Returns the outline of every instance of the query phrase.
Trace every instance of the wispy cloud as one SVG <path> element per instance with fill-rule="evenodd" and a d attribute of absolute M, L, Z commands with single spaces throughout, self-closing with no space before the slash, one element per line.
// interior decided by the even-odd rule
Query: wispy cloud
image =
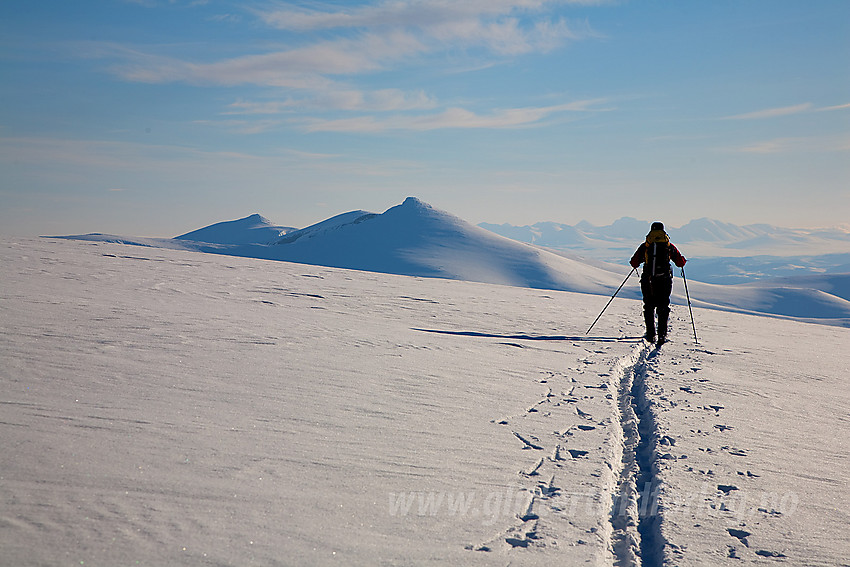
<path fill-rule="evenodd" d="M 421 90 L 407 92 L 397 89 L 383 89 L 372 91 L 363 91 L 352 89 L 339 88 L 339 90 L 312 93 L 312 97 L 293 98 L 277 101 L 251 101 L 239 100 L 229 105 L 223 114 L 240 115 L 269 115 L 291 113 L 301 109 L 316 110 L 377 111 L 381 112 L 431 109 L 437 107 L 437 101 Z"/>
<path fill-rule="evenodd" d="M 208 21 L 223 23 L 238 23 L 242 21 L 242 16 L 238 14 L 227 13 L 213 15 L 207 18 Z"/>
<path fill-rule="evenodd" d="M 327 84 L 333 76 L 349 76 L 389 69 L 417 58 L 450 51 L 456 48 L 480 48 L 497 57 L 549 51 L 568 41 L 594 35 L 586 24 L 578 25 L 578 31 L 561 19 L 553 20 L 535 12 L 548 2 L 537 0 L 505 0 L 460 2 L 438 1 L 420 2 L 391 2 L 344 11 L 333 12 L 288 8 L 259 14 L 263 21 L 277 28 L 297 32 L 329 31 L 338 33 L 295 48 L 248 55 L 204 63 L 144 54 L 140 51 L 113 46 L 115 56 L 126 60 L 113 67 L 114 72 L 128 80 L 153 83 L 178 82 L 231 86 L 243 84 L 308 89 Z M 534 17 L 519 17 L 520 12 Z M 111 47 L 104 44 L 104 52 Z"/>
<path fill-rule="evenodd" d="M 522 12 L 539 14 L 545 7 L 561 4 L 576 4 L 589 5 L 607 3 L 599 0 L 467 0 L 460 2 L 453 0 L 385 0 L 376 3 L 347 8 L 326 9 L 308 8 L 290 2 L 280 4 L 273 9 L 257 12 L 268 24 L 283 29 L 303 31 L 311 31 L 343 28 L 402 27 L 413 27 L 432 28 L 460 21 L 479 20 L 483 18 L 493 18 Z"/>
<path fill-rule="evenodd" d="M 814 109 L 819 112 L 830 111 L 846 110 L 850 109 L 850 103 L 845 104 Z"/>
<path fill-rule="evenodd" d="M 798 150 L 805 147 L 805 140 L 801 138 L 785 137 L 787 138 L 778 138 L 759 142 L 738 148 L 736 151 L 749 154 L 769 154 L 786 153 L 790 151 Z"/>
<path fill-rule="evenodd" d="M 112 44 L 99 45 L 99 56 L 104 57 L 111 55 L 125 60 L 112 67 L 113 72 L 127 80 L 150 83 L 185 82 L 190 84 L 232 86 L 249 84 L 300 89 L 323 89 L 335 83 L 328 76 L 353 75 L 381 70 L 385 66 L 422 50 L 418 40 L 409 34 L 400 32 L 381 35 L 369 35 L 357 38 L 321 42 L 295 49 L 225 59 L 209 63 L 193 63 L 176 58 L 145 53 L 138 50 Z"/>
<path fill-rule="evenodd" d="M 825 136 L 821 137 L 783 137 L 757 142 L 743 146 L 732 148 L 726 150 L 736 153 L 764 155 L 794 153 L 829 153 L 850 151 L 850 136 Z"/>
<path fill-rule="evenodd" d="M 542 0 L 468 0 L 461 2 L 450 0 L 417 0 L 409 2 L 389 1 L 348 9 L 322 10 L 285 4 L 272 10 L 257 13 L 258 17 L 269 26 L 289 32 L 304 32 L 308 42 L 302 46 L 203 63 L 143 54 L 137 50 L 105 45 L 103 51 L 113 48 L 113 55 L 126 61 L 113 67 L 114 71 L 127 80 L 146 82 L 184 82 L 220 85 L 252 84 L 277 87 L 308 88 L 327 82 L 329 76 L 354 75 L 388 69 L 423 56 L 449 52 L 457 48 L 480 48 L 497 57 L 552 50 L 565 42 L 595 36 L 587 23 L 571 25 L 563 20 L 550 18 L 544 8 L 561 2 Z"/>
<path fill-rule="evenodd" d="M 798 114 L 810 111 L 813 107 L 812 103 L 805 103 L 792 106 L 766 109 L 747 113 L 729 116 L 722 118 L 725 120 L 748 120 L 765 119 Z"/>
<path fill-rule="evenodd" d="M 153 8 L 164 5 L 186 5 L 190 7 L 205 6 L 209 4 L 210 0 L 120 0 L 123 2 L 129 4 L 134 4 L 150 8 Z"/>
<path fill-rule="evenodd" d="M 810 102 L 800 104 L 791 106 L 766 109 L 747 113 L 723 117 L 722 120 L 751 120 L 766 119 L 813 112 L 826 112 L 850 109 L 850 103 L 846 104 L 818 108 Z"/>
<path fill-rule="evenodd" d="M 259 100 L 240 99 L 223 108 L 222 115 L 260 116 L 310 112 L 337 111 L 364 113 L 391 113 L 395 116 L 368 116 L 303 119 L 299 124 L 309 131 L 346 131 L 429 130 L 443 128 L 504 128 L 538 124 L 545 116 L 568 110 L 576 103 L 551 107 L 496 110 L 458 108 L 457 102 L 427 116 L 410 114 L 440 108 L 441 104 L 422 88 L 398 88 L 389 77 L 383 85 L 375 77 L 382 73 L 394 73 L 420 65 L 432 68 L 435 59 L 445 58 L 458 68 L 484 67 L 527 54 L 548 52 L 569 42 L 597 36 L 587 23 L 570 23 L 554 14 L 553 7 L 563 4 L 596 4 L 602 2 L 591 0 L 383 0 L 354 7 L 288 2 L 263 10 L 253 10 L 259 21 L 281 33 L 291 47 L 207 61 L 198 61 L 116 44 L 91 44 L 84 47 L 87 56 L 115 60 L 108 70 L 127 81 L 156 84 L 177 83 L 217 87 L 245 86 L 275 89 L 281 98 L 270 97 L 267 90 Z M 244 133 L 254 133 L 278 127 L 280 122 L 258 120 L 252 124 L 247 121 L 217 121 L 227 128 Z"/>
<path fill-rule="evenodd" d="M 595 99 L 544 107 L 527 107 L 497 110 L 486 114 L 479 114 L 463 108 L 450 108 L 435 114 L 411 116 L 407 115 L 398 115 L 382 118 L 367 116 L 332 120 L 316 119 L 308 119 L 302 122 L 302 127 L 309 132 L 341 132 L 376 133 L 397 130 L 426 131 L 445 129 L 499 129 L 518 128 L 536 125 L 553 114 L 565 112 L 584 112 L 609 110 L 594 106 L 604 101 Z"/>
<path fill-rule="evenodd" d="M 460 2 L 453 0 L 415 0 L 410 2 L 386 1 L 369 5 L 331 10 L 325 10 L 288 5 L 258 14 L 270 26 L 291 31 L 368 30 L 404 29 L 422 38 L 423 50 L 435 50 L 447 44 L 459 44 L 484 47 L 500 54 L 518 54 L 536 51 L 548 51 L 567 41 L 595 35 L 587 24 L 569 25 L 562 19 L 553 20 L 545 17 L 544 7 L 566 3 L 587 4 L 600 2 L 570 2 L 546 0 L 467 0 Z"/>
<path fill-rule="evenodd" d="M 181 164 L 192 163 L 207 163 L 224 160 L 249 162 L 265 158 L 247 153 L 221 151 L 211 152 L 173 145 L 157 145 L 114 141 L 69 139 L 34 137 L 0 137 L 0 161 L 8 163 L 33 164 L 41 166 L 46 163 L 109 170 L 133 171 L 144 170 L 152 161 L 162 165 L 173 162 Z"/>
<path fill-rule="evenodd" d="M 263 170 L 278 175 L 283 167 L 287 171 L 314 171 L 325 172 L 332 168 L 343 171 L 374 172 L 380 169 L 380 164 L 371 163 L 359 169 L 350 157 L 342 154 L 311 152 L 285 147 L 272 148 L 263 153 L 228 151 L 209 151 L 177 145 L 162 145 L 100 140 L 83 140 L 37 137 L 0 137 L 0 162 L 4 167 L 25 165 L 36 166 L 47 173 L 61 171 L 68 176 L 89 175 L 91 171 L 119 173 L 123 178 L 128 174 L 145 174 L 152 171 L 178 176 L 194 171 L 215 171 L 230 177 L 242 172 Z M 391 168 L 412 167 L 412 165 L 390 160 L 380 160 Z M 116 184 L 111 190 L 127 188 Z M 43 168 L 48 162 L 52 168 Z"/>

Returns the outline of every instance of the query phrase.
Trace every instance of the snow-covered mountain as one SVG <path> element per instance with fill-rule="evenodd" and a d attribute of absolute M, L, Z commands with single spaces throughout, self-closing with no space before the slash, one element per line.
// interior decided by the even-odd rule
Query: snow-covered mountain
<path fill-rule="evenodd" d="M 242 219 L 221 222 L 195 230 L 185 234 L 175 237 L 176 240 L 186 240 L 218 244 L 232 245 L 255 244 L 270 244 L 278 240 L 283 236 L 298 229 L 290 227 L 284 227 L 273 225 L 269 220 L 258 214 L 253 214 Z"/>
<path fill-rule="evenodd" d="M 470 224 L 454 215 L 436 209 L 414 197 L 409 198 L 380 215 L 358 211 L 337 216 L 322 223 L 289 234 L 267 249 L 262 257 L 296 262 L 394 274 L 433 277 L 537 288 L 603 293 L 619 283 L 617 275 L 586 263 L 577 258 L 567 258 L 499 236 Z"/>
<path fill-rule="evenodd" d="M 815 276 L 850 273 L 850 252 L 833 254 L 792 256 L 758 255 L 754 256 L 696 257 L 689 256 L 688 275 L 693 279 L 709 283 L 726 284 L 746 283 L 791 277 Z M 686 253 L 689 248 L 682 246 Z"/>
<path fill-rule="evenodd" d="M 705 218 L 690 221 L 681 227 L 666 227 L 672 240 L 692 262 L 689 267 L 691 279 L 705 282 L 727 284 L 747 282 L 759 279 L 818 273 L 845 273 L 850 271 L 850 229 L 844 226 L 827 229 L 793 229 L 764 224 L 757 224 L 741 226 Z M 574 226 L 550 222 L 542 222 L 524 226 L 483 223 L 479 226 L 509 238 L 555 250 L 581 254 L 611 262 L 621 263 L 628 259 L 648 229 L 650 222 L 625 217 L 609 225 L 597 228 L 584 220 Z"/>
<path fill-rule="evenodd" d="M 764 224 L 757 224 L 741 226 L 712 219 L 702 218 L 693 220 L 680 227 L 667 226 L 666 230 L 675 242 L 681 244 L 700 244 L 713 243 L 717 246 L 743 250 L 762 250 L 768 247 L 784 246 L 782 247 L 825 246 L 830 248 L 842 244 L 850 247 L 850 230 L 840 227 L 829 229 L 793 229 Z M 482 223 L 478 225 L 498 234 L 524 242 L 555 248 L 606 242 L 615 244 L 626 242 L 629 246 L 647 232 L 651 222 L 624 217 L 609 225 L 598 227 L 583 221 L 574 226 L 550 222 L 542 222 L 524 226 Z"/>
<path fill-rule="evenodd" d="M 420 277 L 431 277 L 534 288 L 611 295 L 623 281 L 630 268 L 625 262 L 613 265 L 561 251 L 557 252 L 532 244 L 522 243 L 473 225 L 447 212 L 436 209 L 413 197 L 381 214 L 358 210 L 344 213 L 303 229 L 290 231 L 267 244 L 265 238 L 279 229 L 258 215 L 226 223 L 218 223 L 175 239 L 144 239 L 95 234 L 69 238 L 187 250 Z M 832 292 L 834 285 L 814 277 L 803 280 L 762 281 L 758 286 L 715 285 L 693 281 L 690 288 L 693 304 L 720 309 L 797 318 L 824 323 L 850 326 L 850 300 Z M 625 234 L 647 227 L 636 219 L 622 219 L 605 230 L 625 242 Z M 640 294 L 636 276 L 619 292 L 622 298 L 638 298 Z M 676 282 L 673 301 L 683 305 L 687 301 L 681 283 Z M 558 227 L 547 224 L 540 228 L 557 233 Z M 565 230 L 575 236 L 578 229 Z M 598 242 L 587 239 L 586 245 Z"/>

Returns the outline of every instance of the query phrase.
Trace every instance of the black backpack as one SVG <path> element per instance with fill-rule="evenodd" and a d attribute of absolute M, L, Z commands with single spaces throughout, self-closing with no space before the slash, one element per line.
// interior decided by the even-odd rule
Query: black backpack
<path fill-rule="evenodd" d="M 647 238 L 645 260 L 644 274 L 653 277 L 668 277 L 672 276 L 672 272 L 670 264 L 669 238 L 662 232 L 660 233 L 664 236 L 659 235 L 651 239 L 652 233 Z"/>

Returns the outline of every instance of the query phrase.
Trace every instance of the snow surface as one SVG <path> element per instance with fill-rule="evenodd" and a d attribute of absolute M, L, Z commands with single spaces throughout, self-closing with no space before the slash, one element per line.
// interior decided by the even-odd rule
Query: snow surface
<path fill-rule="evenodd" d="M 212 244 L 184 239 L 142 239 L 95 234 L 67 238 L 181 249 L 413 276 L 443 278 L 535 288 L 612 295 L 631 269 L 625 264 L 615 265 L 516 241 L 477 227 L 447 212 L 438 210 L 415 198 L 411 197 L 380 215 L 360 210 L 339 215 L 307 228 L 289 233 L 272 244 L 256 239 L 253 216 L 230 223 L 219 223 L 189 234 L 202 233 Z M 850 327 L 850 300 L 841 293 L 834 293 L 836 276 L 823 274 L 806 279 L 765 281 L 752 286 L 714 285 L 693 281 L 689 290 L 694 304 L 722 310 L 798 318 L 813 322 Z M 634 235 L 643 233 L 646 225 L 634 219 L 621 219 L 608 230 L 613 235 L 631 234 L 632 245 L 636 248 Z M 619 292 L 623 298 L 638 298 L 641 294 L 635 277 Z M 687 304 L 682 281 L 675 284 L 674 302 Z M 247 244 L 226 244 L 238 240 Z"/>
<path fill-rule="evenodd" d="M 846 382 L 850 329 L 695 308 L 700 344 L 694 346 L 686 308 L 673 308 L 673 342 L 656 352 L 642 344 L 640 303 L 618 297 L 588 337 L 583 334 L 606 298 L 576 293 L 384 274 L 167 249 L 75 240 L 4 239 L 0 254 L 4 273 L 0 296 L 0 429 L 4 445 L 0 462 L 0 548 L 7 565 L 731 565 L 844 565 L 848 558 L 850 390 Z"/>

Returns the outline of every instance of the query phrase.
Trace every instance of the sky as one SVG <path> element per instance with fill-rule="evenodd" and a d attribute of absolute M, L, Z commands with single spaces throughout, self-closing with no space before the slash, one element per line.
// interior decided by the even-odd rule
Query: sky
<path fill-rule="evenodd" d="M 141 236 L 173 236 L 212 223 L 260 213 L 280 225 L 302 227 L 353 209 L 382 212 L 412 195 L 472 222 L 527 224 L 544 221 L 606 225 L 625 215 L 678 227 L 695 218 L 708 217 L 739 224 L 768 223 L 793 227 L 835 226 L 850 220 L 850 3 L 843 0 L 660 1 L 472 0 L 275 1 L 271 0 L 4 0 L 0 6 L 0 234 L 25 235 L 100 232 Z"/>

